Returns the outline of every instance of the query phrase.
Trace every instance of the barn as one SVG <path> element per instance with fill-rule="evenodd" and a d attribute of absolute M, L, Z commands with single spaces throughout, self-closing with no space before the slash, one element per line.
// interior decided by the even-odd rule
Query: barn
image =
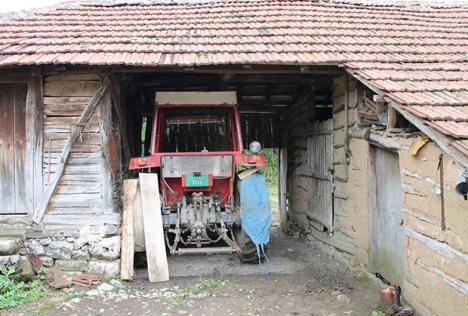
<path fill-rule="evenodd" d="M 112 276 L 119 275 L 123 180 L 134 175 L 128 169 L 129 157 L 141 155 L 141 121 L 151 123 L 155 91 L 236 91 L 245 143 L 256 139 L 267 147 L 280 149 L 280 213 L 282 226 L 294 224 L 312 241 L 354 266 L 359 265 L 401 285 L 406 299 L 423 315 L 461 315 L 466 311 L 468 291 L 468 206 L 466 189 L 468 180 L 468 7 L 461 5 L 384 5 L 328 1 L 288 0 L 223 1 L 92 4 L 69 5 L 6 20 L 0 26 L 0 264 L 14 264 L 30 251 L 40 256 L 44 264 L 72 271 L 94 271 Z"/>

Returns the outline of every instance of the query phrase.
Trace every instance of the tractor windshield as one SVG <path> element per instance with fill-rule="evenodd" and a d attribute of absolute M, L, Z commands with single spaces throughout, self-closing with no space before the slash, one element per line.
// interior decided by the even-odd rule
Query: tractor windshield
<path fill-rule="evenodd" d="M 225 108 L 218 109 L 208 108 L 186 108 L 166 109 L 162 109 L 160 114 L 161 120 L 160 140 L 161 152 L 190 152 L 213 151 L 227 151 L 232 150 L 232 138 L 231 127 L 232 129 L 230 110 Z"/>

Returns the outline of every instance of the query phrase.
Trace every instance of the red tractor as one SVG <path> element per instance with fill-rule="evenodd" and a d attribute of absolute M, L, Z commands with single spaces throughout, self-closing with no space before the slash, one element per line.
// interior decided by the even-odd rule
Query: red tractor
<path fill-rule="evenodd" d="M 129 170 L 155 168 L 160 180 L 160 193 L 162 197 L 162 214 L 166 243 L 171 254 L 196 254 L 229 253 L 237 252 L 241 261 L 249 262 L 257 259 L 257 248 L 242 228 L 242 220 L 240 214 L 239 180 L 237 176 L 237 167 L 242 166 L 247 167 L 266 166 L 264 156 L 260 154 L 261 146 L 256 140 L 250 144 L 250 152 L 244 152 L 235 92 L 161 92 L 156 94 L 156 101 L 149 156 L 130 158 Z"/>

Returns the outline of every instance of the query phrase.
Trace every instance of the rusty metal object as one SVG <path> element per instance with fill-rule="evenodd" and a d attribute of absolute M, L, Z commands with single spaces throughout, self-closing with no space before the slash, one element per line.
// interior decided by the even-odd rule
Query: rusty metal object
<path fill-rule="evenodd" d="M 385 288 L 381 289 L 380 293 L 381 305 L 382 310 L 384 311 L 386 315 L 393 315 L 396 309 L 396 290 L 395 286 L 391 285 L 389 285 Z"/>
<path fill-rule="evenodd" d="M 85 273 L 80 274 L 82 275 L 73 276 L 71 280 L 72 284 L 81 286 L 85 287 L 89 287 L 92 285 L 98 283 L 96 282 L 102 280 L 102 276 L 100 274 L 91 272 L 87 272 Z"/>

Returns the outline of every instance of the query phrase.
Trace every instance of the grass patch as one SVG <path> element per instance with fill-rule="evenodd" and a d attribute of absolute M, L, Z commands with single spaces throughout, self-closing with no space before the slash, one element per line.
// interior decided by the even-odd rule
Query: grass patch
<path fill-rule="evenodd" d="M 386 315 L 384 311 L 382 311 L 380 307 L 375 307 L 371 310 L 370 315 L 373 316 L 384 316 Z"/>
<path fill-rule="evenodd" d="M 177 289 L 174 293 L 176 294 L 172 297 L 168 298 L 168 303 L 173 307 L 177 308 L 185 305 L 185 298 L 189 295 L 196 295 L 208 290 L 216 289 L 221 287 L 225 285 L 226 281 L 215 279 L 210 278 L 208 279 L 201 279 L 196 283 L 190 283 L 181 288 Z"/>
<path fill-rule="evenodd" d="M 13 266 L 9 267 L 4 266 L 0 266 L 0 310 L 3 309 L 15 307 L 27 303 L 36 301 L 39 299 L 47 296 L 49 292 L 45 287 L 45 278 L 46 270 L 42 268 L 35 277 L 29 282 L 27 282 L 16 280 L 14 276 L 17 269 Z"/>
<path fill-rule="evenodd" d="M 122 281 L 115 279 L 111 281 L 111 283 L 114 287 L 115 289 L 120 290 L 125 290 L 126 288 L 126 286 Z"/>

